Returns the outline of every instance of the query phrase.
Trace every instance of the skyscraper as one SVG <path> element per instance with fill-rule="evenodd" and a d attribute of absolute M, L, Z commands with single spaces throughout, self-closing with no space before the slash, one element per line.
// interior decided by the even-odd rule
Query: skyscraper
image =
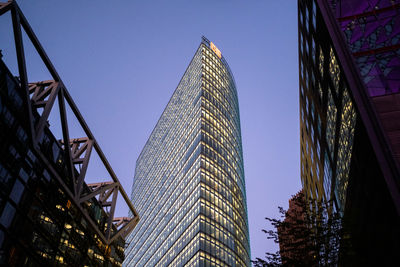
<path fill-rule="evenodd" d="M 363 263 L 368 265 L 389 263 L 395 258 L 400 247 L 400 188 L 399 147 L 400 120 L 399 89 L 400 71 L 399 35 L 400 27 L 399 4 L 395 1 L 370 1 L 352 0 L 344 1 L 298 0 L 299 20 L 300 107 L 301 141 L 301 178 L 305 195 L 318 201 L 325 200 L 334 202 L 332 208 L 342 213 L 347 222 L 352 246 L 349 261 L 354 260 L 355 264 Z M 384 259 L 378 258 L 377 254 L 385 255 Z"/>
<path fill-rule="evenodd" d="M 193 58 L 137 160 L 132 191 L 132 201 L 141 216 L 141 220 L 136 229 L 129 235 L 124 266 L 182 266 L 187 263 L 191 266 L 250 266 L 250 255 L 246 200 L 238 101 L 234 78 L 220 50 L 204 37 Z"/>

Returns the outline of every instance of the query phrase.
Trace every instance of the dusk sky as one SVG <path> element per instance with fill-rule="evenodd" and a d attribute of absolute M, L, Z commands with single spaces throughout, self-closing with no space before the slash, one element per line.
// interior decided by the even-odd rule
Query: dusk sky
<path fill-rule="evenodd" d="M 236 81 L 239 99 L 244 158 L 248 213 L 252 259 L 263 257 L 266 251 L 277 249 L 260 230 L 269 226 L 263 217 L 278 217 L 278 205 L 287 208 L 289 198 L 300 190 L 298 70 L 297 13 L 297 0 L 278 1 L 266 0 L 244 1 L 187 1 L 182 0 L 158 1 L 41 1 L 21 0 L 17 1 L 85 119 L 129 196 L 130 195 L 136 159 L 190 62 L 204 35 L 219 48 L 229 65 Z M 18 76 L 15 54 L 11 37 L 12 30 L 9 14 L 0 18 L 0 46 L 4 60 L 14 75 Z M 25 42 L 28 70 L 29 82 L 52 79 L 43 66 L 29 43 Z M 96 180 L 102 173 L 94 162 L 87 174 Z M 56 115 L 52 114 L 50 124 L 56 126 Z M 119 209 L 118 214 L 126 216 L 126 209 Z M 73 132 L 79 137 L 80 131 L 71 126 Z"/>

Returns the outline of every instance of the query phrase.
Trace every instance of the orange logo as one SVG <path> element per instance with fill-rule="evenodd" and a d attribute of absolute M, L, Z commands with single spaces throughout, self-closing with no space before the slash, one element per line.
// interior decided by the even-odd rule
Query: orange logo
<path fill-rule="evenodd" d="M 211 41 L 210 44 L 210 48 L 216 53 L 219 58 L 221 58 L 222 54 L 221 56 L 221 52 Z"/>

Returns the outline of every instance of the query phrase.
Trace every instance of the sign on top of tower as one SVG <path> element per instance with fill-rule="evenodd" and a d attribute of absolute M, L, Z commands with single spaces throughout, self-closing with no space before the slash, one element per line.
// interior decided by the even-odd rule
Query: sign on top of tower
<path fill-rule="evenodd" d="M 220 59 L 222 56 L 221 51 L 215 46 L 213 42 L 210 42 L 210 47 L 216 54 Z"/>

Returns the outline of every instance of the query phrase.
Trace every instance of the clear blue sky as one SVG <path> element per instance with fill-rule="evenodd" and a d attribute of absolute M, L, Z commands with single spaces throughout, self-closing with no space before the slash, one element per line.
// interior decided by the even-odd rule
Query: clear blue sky
<path fill-rule="evenodd" d="M 185 0 L 153 1 L 41 1 L 19 0 L 18 3 L 48 54 L 128 194 L 130 194 L 136 159 L 183 74 L 204 35 L 219 47 L 231 68 L 236 81 L 239 99 L 242 131 L 252 258 L 262 257 L 267 249 L 276 249 L 260 230 L 266 227 L 265 216 L 278 217 L 277 206 L 287 207 L 289 198 L 301 188 L 299 169 L 299 135 L 297 21 L 297 0 L 278 1 L 266 0 L 242 1 L 189 1 Z M 3 51 L 4 59 L 16 76 L 15 54 L 12 48 L 9 16 L 2 16 L 0 20 L 0 47 Z M 30 82 L 50 79 L 31 47 L 27 45 L 26 52 L 30 69 L 28 73 Z M 101 176 L 93 162 L 89 174 Z"/>

